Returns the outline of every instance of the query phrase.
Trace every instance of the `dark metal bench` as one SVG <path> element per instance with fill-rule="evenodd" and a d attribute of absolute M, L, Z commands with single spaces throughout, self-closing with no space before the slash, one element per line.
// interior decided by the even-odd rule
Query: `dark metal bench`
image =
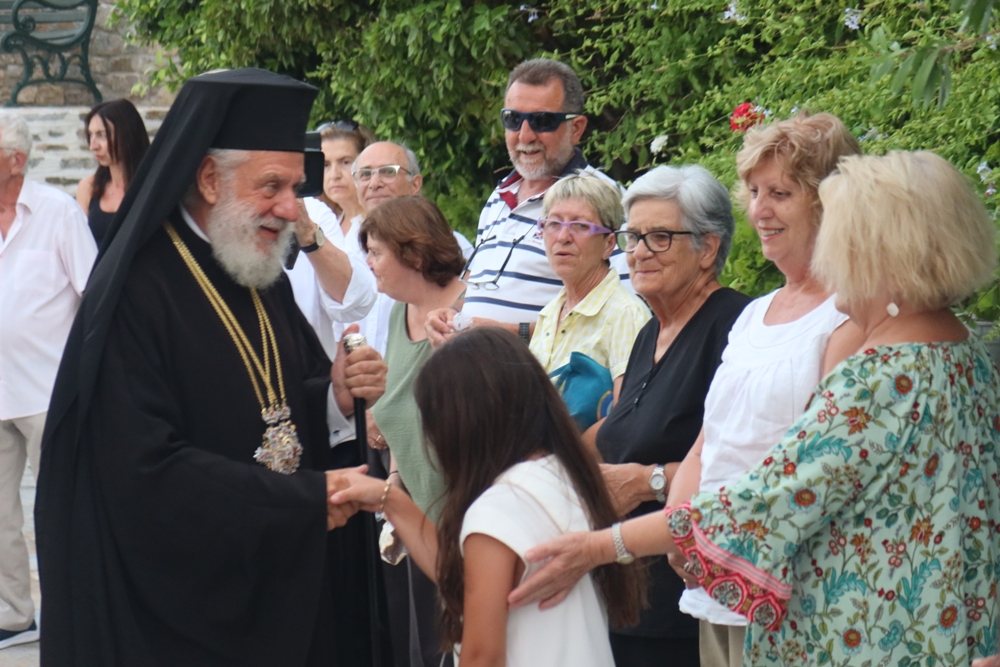
<path fill-rule="evenodd" d="M 0 0 L 0 51 L 20 54 L 23 64 L 23 73 L 13 90 L 7 106 L 16 106 L 18 94 L 27 86 L 45 83 L 75 83 L 83 85 L 93 94 L 95 103 L 101 103 L 102 97 L 91 75 L 88 58 L 89 44 L 97 13 L 98 0 Z M 78 77 L 69 70 L 74 64 L 79 71 Z"/>

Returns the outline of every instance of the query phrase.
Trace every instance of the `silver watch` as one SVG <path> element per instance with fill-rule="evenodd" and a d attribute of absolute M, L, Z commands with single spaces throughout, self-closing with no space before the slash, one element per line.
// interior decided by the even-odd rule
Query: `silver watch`
<path fill-rule="evenodd" d="M 621 532 L 621 522 L 616 522 L 611 527 L 611 533 L 616 553 L 616 562 L 623 565 L 627 565 L 633 562 L 635 559 L 634 555 L 629 552 L 625 546 Z"/>
<path fill-rule="evenodd" d="M 656 500 L 662 504 L 666 504 L 666 494 L 667 480 L 664 471 L 664 466 L 658 465 L 654 467 L 650 477 L 648 483 L 656 498 Z"/>

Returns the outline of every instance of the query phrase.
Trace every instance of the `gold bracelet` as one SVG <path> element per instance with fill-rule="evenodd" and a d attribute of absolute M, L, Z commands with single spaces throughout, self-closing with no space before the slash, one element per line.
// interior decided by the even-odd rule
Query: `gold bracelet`
<path fill-rule="evenodd" d="M 385 507 L 390 490 L 391 485 L 391 481 L 387 479 L 380 502 L 378 509 L 377 508 L 376 514 L 384 514 Z"/>

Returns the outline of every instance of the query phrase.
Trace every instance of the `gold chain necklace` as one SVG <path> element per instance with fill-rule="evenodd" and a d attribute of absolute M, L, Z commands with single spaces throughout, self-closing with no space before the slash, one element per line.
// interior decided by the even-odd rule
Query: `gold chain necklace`
<path fill-rule="evenodd" d="M 271 470 L 284 474 L 292 474 L 299 467 L 302 451 L 295 425 L 291 421 L 284 385 L 279 352 L 273 328 L 256 289 L 249 288 L 259 323 L 262 342 L 262 354 L 258 356 L 237 320 L 171 223 L 167 221 L 165 228 L 174 245 L 224 325 L 235 345 L 248 373 L 261 409 L 262 420 L 268 425 L 264 433 L 262 445 L 255 451 L 254 459 Z M 278 392 L 273 389 L 271 361 L 273 357 Z"/>

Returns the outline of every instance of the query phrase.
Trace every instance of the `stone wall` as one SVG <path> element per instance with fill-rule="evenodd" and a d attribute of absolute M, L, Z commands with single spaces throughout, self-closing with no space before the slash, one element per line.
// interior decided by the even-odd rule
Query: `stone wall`
<path fill-rule="evenodd" d="M 100 0 L 96 23 L 91 37 L 89 61 L 92 75 L 105 101 L 125 97 L 137 105 L 158 106 L 169 106 L 175 95 L 161 87 L 151 90 L 144 96 L 133 95 L 132 89 L 135 84 L 147 80 L 149 71 L 156 67 L 158 52 L 161 58 L 169 57 L 159 49 L 126 44 L 125 27 L 109 28 L 108 23 L 113 10 L 113 3 L 107 0 Z M 94 100 L 86 88 L 77 84 L 43 84 L 26 88 L 19 94 L 18 103 L 22 106 L 91 106 Z M 0 105 L 6 104 L 14 86 L 23 73 L 21 58 L 18 54 L 0 53 Z"/>
<path fill-rule="evenodd" d="M 72 195 L 76 193 L 77 185 L 83 177 L 94 172 L 98 164 L 88 149 L 84 129 L 83 119 L 90 107 L 25 107 L 12 109 L 27 122 L 33 137 L 33 146 L 28 165 L 28 177 L 57 187 Z M 138 106 L 138 110 L 152 139 L 169 109 L 163 107 Z"/>

